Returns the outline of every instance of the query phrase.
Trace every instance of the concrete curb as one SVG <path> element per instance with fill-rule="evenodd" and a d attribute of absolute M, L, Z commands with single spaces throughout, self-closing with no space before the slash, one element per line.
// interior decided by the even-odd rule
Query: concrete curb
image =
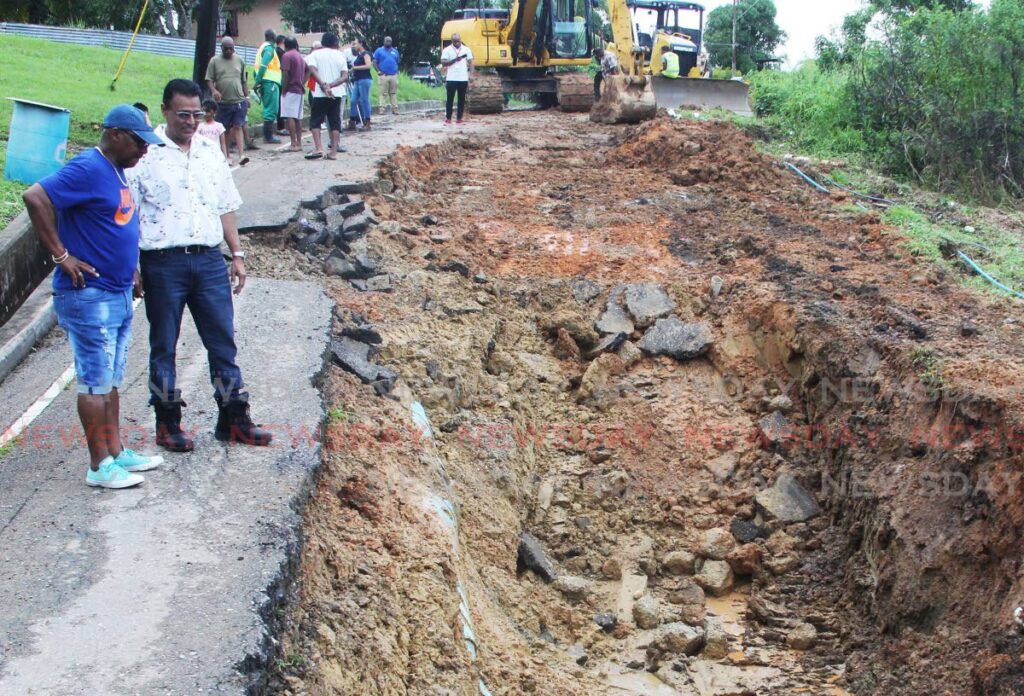
<path fill-rule="evenodd" d="M 52 290 L 49 283 L 44 280 L 21 306 L 18 311 L 0 330 L 0 383 L 4 380 L 21 362 L 31 351 L 35 344 L 51 330 L 57 321 L 52 301 Z"/>
<path fill-rule="evenodd" d="M 23 211 L 8 224 L 0 233 L 0 326 L 9 321 L 37 286 L 51 271 L 53 267 L 49 254 L 44 248 L 34 231 L 27 214 Z"/>

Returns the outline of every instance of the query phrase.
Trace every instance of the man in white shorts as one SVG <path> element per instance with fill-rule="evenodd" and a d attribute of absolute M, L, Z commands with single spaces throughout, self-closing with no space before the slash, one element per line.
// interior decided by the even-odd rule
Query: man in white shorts
<path fill-rule="evenodd" d="M 289 151 L 298 152 L 302 151 L 301 142 L 303 107 L 307 69 L 306 62 L 299 50 L 297 39 L 288 36 L 284 41 L 285 52 L 281 59 L 281 68 L 284 75 L 282 84 L 281 115 L 286 121 L 291 140 Z"/>

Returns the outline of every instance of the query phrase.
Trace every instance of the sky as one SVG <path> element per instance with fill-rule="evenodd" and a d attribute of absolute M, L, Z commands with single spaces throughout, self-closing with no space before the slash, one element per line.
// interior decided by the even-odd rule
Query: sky
<path fill-rule="evenodd" d="M 787 33 L 786 43 L 778 50 L 787 57 L 786 68 L 793 68 L 802 61 L 814 57 L 814 39 L 820 35 L 827 35 L 834 29 L 840 26 L 845 16 L 861 8 L 864 3 L 860 0 L 775 0 L 777 11 L 777 22 L 781 29 Z M 732 0 L 703 0 L 708 12 L 721 5 L 732 5 Z M 983 0 L 980 4 L 987 6 L 990 0 Z"/>

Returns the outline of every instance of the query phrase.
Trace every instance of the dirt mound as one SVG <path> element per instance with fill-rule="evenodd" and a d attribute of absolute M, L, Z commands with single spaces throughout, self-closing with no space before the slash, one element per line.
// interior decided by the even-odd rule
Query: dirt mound
<path fill-rule="evenodd" d="M 608 154 L 609 162 L 628 167 L 663 171 L 669 175 L 673 183 L 683 186 L 721 182 L 742 191 L 751 191 L 767 187 L 777 188 L 788 183 L 776 161 L 756 151 L 752 139 L 737 127 L 725 122 L 701 122 L 676 119 L 662 115 L 657 119 L 626 130 L 616 140 L 616 146 Z"/>

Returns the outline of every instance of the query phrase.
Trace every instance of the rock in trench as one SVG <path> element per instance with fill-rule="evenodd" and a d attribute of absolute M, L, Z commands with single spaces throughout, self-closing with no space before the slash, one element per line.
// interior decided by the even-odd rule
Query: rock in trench
<path fill-rule="evenodd" d="M 677 654 L 694 655 L 699 651 L 704 641 L 704 630 L 681 622 L 672 622 L 661 627 L 657 643 L 666 652 Z"/>
<path fill-rule="evenodd" d="M 755 501 L 758 507 L 768 518 L 778 520 L 786 523 L 803 522 L 820 514 L 820 507 L 812 495 L 791 474 L 783 474 L 778 477 L 773 486 L 758 492 L 755 496 Z"/>
<path fill-rule="evenodd" d="M 800 623 L 788 632 L 786 639 L 787 645 L 792 649 L 805 651 L 811 649 L 815 644 L 817 636 L 817 631 L 814 626 L 808 623 Z"/>
<path fill-rule="evenodd" d="M 729 651 L 729 636 L 719 619 L 713 617 L 709 617 L 705 619 L 704 627 L 705 635 L 702 655 L 707 658 L 712 659 L 721 659 L 726 657 Z"/>
<path fill-rule="evenodd" d="M 656 598 L 650 594 L 645 594 L 633 604 L 633 620 L 637 627 L 641 629 L 652 629 L 661 624 L 662 618 L 661 608 Z"/>
<path fill-rule="evenodd" d="M 577 576 L 565 575 L 560 575 L 554 580 L 553 587 L 567 597 L 567 598 L 578 601 L 585 599 L 593 590 L 592 584 L 589 580 Z"/>
<path fill-rule="evenodd" d="M 667 553 L 661 563 L 671 575 L 692 575 L 695 571 L 695 564 L 696 558 L 694 554 L 688 551 L 683 550 L 679 550 Z"/>
<path fill-rule="evenodd" d="M 711 559 L 721 561 L 735 548 L 736 544 L 735 540 L 730 532 L 724 528 L 719 527 L 706 530 L 702 533 L 699 545 L 699 552 L 701 556 Z"/>
<path fill-rule="evenodd" d="M 723 596 L 731 590 L 734 582 L 734 577 L 732 569 L 726 561 L 706 560 L 700 571 L 694 579 L 704 590 L 716 596 Z"/>
<path fill-rule="evenodd" d="M 610 334 L 601 339 L 585 356 L 588 360 L 592 360 L 603 353 L 616 351 L 619 347 L 623 345 L 627 337 L 625 333 L 619 333 L 615 334 Z"/>
<path fill-rule="evenodd" d="M 571 287 L 574 298 L 578 303 L 585 304 L 590 302 L 600 295 L 601 290 L 601 286 L 595 282 L 585 279 L 577 279 L 571 282 Z"/>

